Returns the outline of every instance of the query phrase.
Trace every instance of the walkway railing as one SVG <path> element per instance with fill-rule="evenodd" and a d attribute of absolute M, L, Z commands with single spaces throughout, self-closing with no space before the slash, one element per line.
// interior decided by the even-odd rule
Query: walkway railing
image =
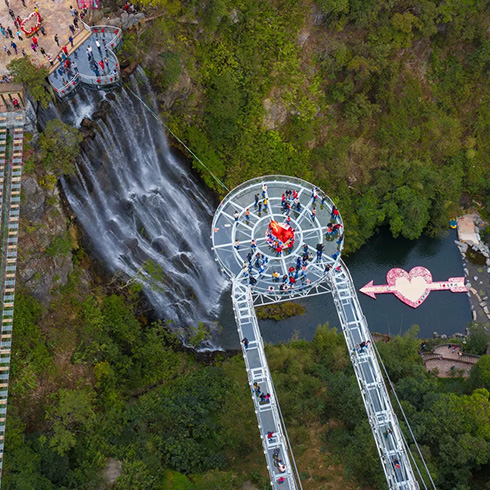
<path fill-rule="evenodd" d="M 25 115 L 23 111 L 10 114 L 3 114 L 0 118 L 0 168 L 1 227 L 2 247 L 0 273 L 0 287 L 2 298 L 1 308 L 0 345 L 0 480 L 3 464 L 3 456 L 10 364 L 15 292 L 15 282 L 17 259 L 17 248 L 19 221 L 22 166 L 23 154 L 23 128 Z M 8 161 L 8 165 L 4 165 Z"/>
<path fill-rule="evenodd" d="M 366 319 L 361 309 L 351 276 L 345 264 L 341 261 L 340 272 L 333 271 L 331 276 L 334 302 L 336 307 L 361 393 L 386 478 L 390 489 L 415 490 L 419 488 L 408 457 L 399 423 L 393 409 L 373 347 L 365 343 L 372 340 Z"/>
<path fill-rule="evenodd" d="M 246 279 L 234 278 L 232 282 L 232 297 L 236 321 L 240 339 L 246 338 L 248 342 L 247 348 L 242 342 L 242 350 L 245 361 L 252 398 L 255 408 L 258 424 L 271 481 L 272 488 L 296 490 L 302 487 L 298 476 L 299 488 L 297 484 L 289 452 L 286 429 L 282 422 L 279 406 L 265 354 L 263 341 L 260 332 L 253 304 L 252 295 Z"/>
<path fill-rule="evenodd" d="M 71 79 L 69 83 L 64 85 L 62 88 L 58 88 L 52 83 L 54 89 L 57 95 L 61 98 L 65 97 L 76 89 L 80 83 L 82 83 L 100 88 L 117 84 L 120 80 L 120 69 L 117 57 L 114 51 L 122 41 L 122 29 L 118 27 L 108 26 L 90 26 L 81 20 L 82 27 L 93 35 L 102 36 L 103 43 L 108 55 L 115 63 L 115 69 L 112 69 L 110 73 L 92 76 L 79 71 L 76 76 Z M 78 45 L 77 49 L 81 48 Z M 108 39 L 106 42 L 106 35 Z"/>

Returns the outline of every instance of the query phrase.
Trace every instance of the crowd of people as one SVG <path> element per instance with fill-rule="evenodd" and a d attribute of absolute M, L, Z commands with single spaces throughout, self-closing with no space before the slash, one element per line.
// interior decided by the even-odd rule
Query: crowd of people
<path fill-rule="evenodd" d="M 295 243 L 295 230 L 292 226 L 290 211 L 301 209 L 300 194 L 296 189 L 285 189 L 281 198 L 281 207 L 286 216 L 283 223 L 278 223 L 272 218 L 265 233 L 265 242 L 276 257 L 282 257 L 290 254 Z M 278 271 L 273 270 L 271 274 L 272 283 L 268 287 L 268 292 L 272 294 L 278 290 L 281 294 L 295 287 L 301 289 L 310 285 L 311 281 L 308 277 L 308 266 L 314 261 L 321 263 L 325 247 L 324 243 L 317 243 L 314 249 L 304 242 L 301 252 L 289 267 L 287 273 L 281 276 Z M 257 250 L 256 240 L 252 238 L 250 247 L 242 266 L 242 276 L 248 278 L 249 284 L 253 287 L 264 278 L 269 259 L 266 255 Z M 331 220 L 326 227 L 325 239 L 328 243 L 336 239 L 337 251 L 331 256 L 335 261 L 340 255 L 340 251 L 343 239 L 343 226 L 340 222 L 340 215 L 337 208 L 333 205 L 330 215 Z M 253 208 L 260 214 L 261 209 L 268 210 L 269 198 L 267 184 L 263 183 L 261 196 L 259 192 L 255 194 Z M 311 193 L 311 200 L 313 204 L 319 201 L 323 207 L 328 197 L 316 186 Z M 246 208 L 242 215 L 236 208 L 233 214 L 234 221 L 238 226 L 241 216 L 244 216 L 246 225 L 250 225 L 250 208 Z M 241 244 L 237 237 L 234 242 L 233 247 L 238 253 L 241 249 Z M 327 263 L 324 269 L 325 274 L 331 270 L 332 266 Z M 336 271 L 340 273 L 341 267 L 336 265 Z M 314 212 L 313 219 L 317 218 Z"/>
<path fill-rule="evenodd" d="M 32 6 L 26 6 L 26 0 L 21 0 L 21 5 L 11 6 L 9 0 L 4 0 L 11 18 L 12 25 L 0 23 L 0 32 L 5 39 L 4 50 L 7 56 L 19 55 L 28 56 L 28 52 L 39 53 L 53 66 L 55 62 L 55 58 L 46 50 L 46 45 L 42 45 L 48 34 L 48 30 L 43 24 L 43 20 L 38 1 L 34 1 Z M 68 59 L 68 49 L 66 45 L 61 45 L 58 33 L 55 33 L 53 38 L 56 44 L 61 50 L 57 58 L 60 64 L 59 74 L 70 76 L 74 76 L 73 70 Z M 85 8 L 80 12 L 70 6 L 70 11 L 72 18 L 72 22 L 69 27 L 71 33 L 68 37 L 69 44 L 73 47 L 73 43 L 76 32 L 80 27 L 81 21 L 87 13 L 89 9 Z M 23 21 L 34 13 L 34 18 L 38 23 L 27 32 L 23 30 Z"/>

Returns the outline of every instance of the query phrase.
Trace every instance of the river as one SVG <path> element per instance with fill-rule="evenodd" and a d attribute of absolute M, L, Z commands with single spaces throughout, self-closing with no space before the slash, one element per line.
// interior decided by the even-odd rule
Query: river
<path fill-rule="evenodd" d="M 423 266 L 430 270 L 434 281 L 444 280 L 450 277 L 464 276 L 461 256 L 454 242 L 457 237 L 454 230 L 449 231 L 446 237 L 438 239 L 423 237 L 415 241 L 400 238 L 394 239 L 387 229 L 383 229 L 358 251 L 345 259 L 353 278 L 357 291 L 372 279 L 375 285 L 386 284 L 386 274 L 392 267 L 400 267 L 408 271 L 415 266 Z M 443 334 L 463 333 L 471 317 L 469 298 L 466 294 L 436 291 L 430 294 L 423 304 L 416 309 L 407 306 L 391 294 L 378 295 L 375 300 L 359 292 L 359 299 L 371 331 L 394 335 L 403 333 L 415 324 L 420 326 L 420 338 L 431 337 L 434 331 Z M 317 326 L 328 322 L 331 326 L 340 327 L 331 295 L 322 295 L 299 301 L 306 309 L 306 314 L 279 322 L 271 320 L 264 320 L 259 322 L 264 341 L 273 343 L 284 342 L 295 336 L 312 341 Z M 217 341 L 225 348 L 237 347 L 238 343 L 230 296 L 228 291 L 223 297 L 219 324 L 222 328 Z M 348 229 L 346 229 L 346 241 L 348 241 Z"/>

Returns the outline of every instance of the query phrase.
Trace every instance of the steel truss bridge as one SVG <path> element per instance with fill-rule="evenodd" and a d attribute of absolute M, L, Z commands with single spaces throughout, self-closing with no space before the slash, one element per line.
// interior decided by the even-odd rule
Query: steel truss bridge
<path fill-rule="evenodd" d="M 12 112 L 0 112 L 0 185 L 1 247 L 0 272 L 1 304 L 0 349 L 0 480 L 2 472 L 9 376 L 14 308 L 18 235 L 21 193 L 21 182 L 23 155 L 23 130 L 25 115 L 23 109 Z M 21 100 L 21 94 L 15 94 Z"/>
<path fill-rule="evenodd" d="M 317 187 L 300 179 L 278 175 L 259 178 L 243 183 L 228 194 L 218 207 L 213 220 L 211 237 L 217 260 L 232 282 L 232 299 L 239 336 L 242 341 L 242 350 L 272 489 L 303 489 L 268 365 L 254 307 L 307 296 L 332 293 L 334 301 L 388 485 L 389 489 L 414 490 L 419 488 L 410 461 L 406 443 L 390 401 L 366 319 L 360 306 L 351 276 L 340 256 L 343 244 L 343 227 L 340 215 L 334 220 L 332 201 Z M 267 244 L 266 237 L 270 221 L 285 222 L 289 216 L 289 224 L 295 229 L 295 242 L 291 250 L 279 253 Z M 289 210 L 283 204 L 285 190 L 297 191 L 300 205 L 292 199 L 286 199 L 291 205 Z M 309 257 L 301 262 L 301 274 L 297 267 L 297 257 L 305 257 Z M 333 224 L 341 225 L 334 234 L 330 232 Z M 317 254 L 318 244 L 323 244 L 323 251 Z M 278 287 L 287 283 L 287 290 Z M 291 285 L 291 275 L 297 280 Z M 368 340 L 373 344 L 363 347 Z"/>

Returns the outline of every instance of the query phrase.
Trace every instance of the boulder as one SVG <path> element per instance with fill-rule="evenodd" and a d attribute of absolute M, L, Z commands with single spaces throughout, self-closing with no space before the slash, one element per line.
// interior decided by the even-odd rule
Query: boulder
<path fill-rule="evenodd" d="M 22 204 L 22 216 L 31 221 L 39 220 L 44 212 L 45 207 L 46 195 L 42 188 L 39 185 L 35 177 L 27 176 L 22 181 L 22 188 L 24 196 Z"/>
<path fill-rule="evenodd" d="M 83 118 L 80 124 L 80 127 L 85 129 L 94 130 L 97 128 L 97 123 L 92 120 L 89 118 Z"/>

